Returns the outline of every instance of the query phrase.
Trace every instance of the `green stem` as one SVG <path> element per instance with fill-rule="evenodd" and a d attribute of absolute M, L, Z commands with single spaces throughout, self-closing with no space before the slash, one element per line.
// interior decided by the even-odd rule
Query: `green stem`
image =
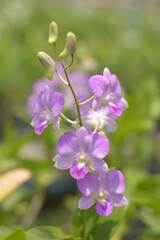
<path fill-rule="evenodd" d="M 64 84 L 68 86 L 68 82 L 66 82 L 60 74 L 56 68 L 55 71 L 56 71 L 59 78 Z"/>
<path fill-rule="evenodd" d="M 74 59 L 74 55 L 72 53 L 71 57 L 71 61 L 69 65 L 64 68 L 68 69 L 70 66 L 71 68 L 71 66 L 73 63 Z"/>
<path fill-rule="evenodd" d="M 74 91 L 70 82 L 66 69 L 63 63 L 59 58 L 58 60 L 61 64 L 64 70 L 65 75 L 68 83 L 68 87 L 69 86 L 73 96 L 76 104 L 77 110 L 79 121 L 80 126 L 82 127 L 83 125 L 81 118 L 79 104 L 78 106 L 78 101 Z"/>
<path fill-rule="evenodd" d="M 80 235 L 83 240 L 84 238 L 84 229 L 83 216 L 83 210 L 80 209 L 79 213 L 80 225 Z"/>
<path fill-rule="evenodd" d="M 79 121 L 80 126 L 82 127 L 83 125 L 80 113 L 80 106 L 79 106 L 77 98 L 70 82 L 66 69 L 63 63 L 59 58 L 56 50 L 56 44 L 54 44 L 54 51 L 57 59 L 61 64 L 63 68 L 68 84 L 68 86 L 69 86 L 73 96 L 76 104 L 77 110 Z M 84 230 L 83 215 L 83 210 L 80 209 L 79 217 L 80 219 L 80 235 L 83 240 L 84 238 Z M 73 61 L 73 56 L 72 59 Z"/>
<path fill-rule="evenodd" d="M 76 104 L 77 110 L 79 121 L 80 126 L 82 127 L 83 125 L 80 113 L 80 109 L 77 98 L 70 82 L 66 69 L 63 63 L 59 58 L 56 50 L 56 44 L 54 44 L 54 51 L 57 59 L 61 64 L 63 68 L 65 75 L 68 83 L 68 87 L 69 86 L 73 96 Z"/>

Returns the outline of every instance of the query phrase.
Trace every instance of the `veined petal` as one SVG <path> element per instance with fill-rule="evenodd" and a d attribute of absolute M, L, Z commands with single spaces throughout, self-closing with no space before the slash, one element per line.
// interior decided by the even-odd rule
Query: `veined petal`
<path fill-rule="evenodd" d="M 54 127 L 55 131 L 58 131 L 59 129 L 60 121 L 59 117 L 55 117 L 55 122 Z"/>
<path fill-rule="evenodd" d="M 48 127 L 50 121 L 48 116 L 47 113 L 43 112 L 40 114 L 36 114 L 33 119 L 31 123 L 31 124 L 35 129 L 36 134 L 39 135 L 43 132 L 44 129 Z"/>
<path fill-rule="evenodd" d="M 87 196 L 92 195 L 98 191 L 99 187 L 98 175 L 93 173 L 89 173 L 82 179 L 77 180 L 77 184 L 79 189 L 83 195 Z"/>
<path fill-rule="evenodd" d="M 93 207 L 94 202 L 95 203 L 92 198 L 92 196 L 82 196 L 79 201 L 79 205 L 78 206 L 79 208 L 84 210 L 90 208 L 92 205 Z"/>
<path fill-rule="evenodd" d="M 69 169 L 72 165 L 73 164 L 73 160 L 69 157 L 71 156 L 66 156 L 56 155 L 53 160 L 54 162 L 55 160 L 55 167 L 61 170 Z"/>
<path fill-rule="evenodd" d="M 107 132 L 112 132 L 116 131 L 117 127 L 117 126 L 116 122 L 112 119 L 110 118 L 106 118 L 106 121 L 104 125 L 105 125 L 105 128 Z"/>
<path fill-rule="evenodd" d="M 106 177 L 106 183 L 105 187 L 108 193 L 109 191 L 109 193 L 122 194 L 124 192 L 125 188 L 125 182 L 123 174 L 119 171 L 117 170 L 113 170 L 109 172 L 107 172 Z"/>
<path fill-rule="evenodd" d="M 79 163 L 75 162 L 75 164 L 74 162 L 70 169 L 70 174 L 73 178 L 77 179 L 81 179 L 85 177 L 87 175 L 88 171 L 88 165 L 86 164 Z"/>
<path fill-rule="evenodd" d="M 120 207 L 128 204 L 128 202 L 126 198 L 121 194 L 110 194 L 110 198 L 114 206 L 119 206 Z"/>
<path fill-rule="evenodd" d="M 115 102 L 111 103 L 108 103 L 108 107 L 111 112 L 112 112 L 118 117 L 122 114 L 123 110 L 122 106 L 118 103 L 117 102 L 113 103 Z"/>
<path fill-rule="evenodd" d="M 117 103 L 122 107 L 123 111 L 124 109 L 128 108 L 128 104 L 126 100 L 124 98 L 120 98 L 122 99 Z"/>
<path fill-rule="evenodd" d="M 79 153 L 79 148 L 76 134 L 73 132 L 67 132 L 63 134 L 60 138 L 57 145 L 57 150 L 59 154 L 64 155 L 70 155 L 70 156 L 73 160 L 76 153 Z"/>
<path fill-rule="evenodd" d="M 40 123 L 35 126 L 35 132 L 38 136 L 39 135 L 43 132 L 44 129 L 48 127 L 49 123 L 48 125 L 48 122 L 42 122 L 44 123 Z"/>
<path fill-rule="evenodd" d="M 97 200 L 96 207 L 96 211 L 99 215 L 104 216 L 108 216 L 112 213 L 113 209 L 113 205 L 111 201 L 110 200 L 106 200 L 103 204 L 101 203 Z"/>
<path fill-rule="evenodd" d="M 104 171 L 105 173 L 108 169 L 108 167 L 106 163 L 103 159 L 92 158 L 90 166 L 90 168 L 98 172 Z"/>
<path fill-rule="evenodd" d="M 109 142 L 106 136 L 105 136 L 101 134 L 92 134 L 88 135 L 85 139 L 85 153 L 86 151 L 87 155 L 92 156 L 96 158 L 102 159 L 103 158 L 106 156 L 109 150 Z"/>
<path fill-rule="evenodd" d="M 106 67 L 103 72 L 103 76 L 108 78 L 109 80 L 111 76 L 111 74 L 110 70 Z"/>
<path fill-rule="evenodd" d="M 46 103 L 49 109 L 52 113 L 54 117 L 58 116 L 62 110 L 64 105 L 64 98 L 62 94 L 58 92 L 53 92 L 55 93 L 49 93 L 46 99 Z"/>
<path fill-rule="evenodd" d="M 108 87 L 106 86 L 109 86 L 109 82 L 108 79 L 101 75 L 94 75 L 96 76 L 92 76 L 89 80 L 89 86 L 93 94 L 98 98 L 102 97 L 102 96 L 104 93 L 104 89 Z"/>
<path fill-rule="evenodd" d="M 114 74 L 112 74 L 109 80 L 110 82 L 110 92 L 111 92 L 117 95 L 118 98 L 121 98 L 122 94 L 121 87 L 118 79 L 116 75 Z"/>
<path fill-rule="evenodd" d="M 88 130 L 87 132 L 86 128 L 82 127 L 80 128 L 79 128 L 77 132 L 77 135 L 80 141 L 81 140 L 83 139 L 84 141 L 84 139 L 88 134 Z"/>
<path fill-rule="evenodd" d="M 33 114 L 37 114 L 44 110 L 44 103 L 42 101 L 44 95 L 44 91 L 41 91 L 39 95 L 37 96 L 35 101 L 33 105 L 33 111 L 32 109 Z"/>

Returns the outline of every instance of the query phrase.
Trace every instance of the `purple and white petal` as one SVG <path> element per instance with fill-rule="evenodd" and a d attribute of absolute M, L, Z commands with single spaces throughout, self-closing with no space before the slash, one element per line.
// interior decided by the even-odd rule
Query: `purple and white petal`
<path fill-rule="evenodd" d="M 108 106 L 109 110 L 115 114 L 115 116 L 119 117 L 119 115 L 120 117 L 123 112 L 123 110 L 122 106 L 118 105 L 120 104 L 116 102 L 112 102 L 108 103 Z"/>
<path fill-rule="evenodd" d="M 92 195 L 90 196 L 82 196 L 79 201 L 79 205 L 78 206 L 79 208 L 84 210 L 90 208 L 92 206 L 94 206 L 92 205 L 96 202 L 93 201 Z"/>
<path fill-rule="evenodd" d="M 70 174 L 73 178 L 78 179 L 82 179 L 87 175 L 88 171 L 88 164 L 85 164 L 74 162 L 70 169 Z"/>
<path fill-rule="evenodd" d="M 112 213 L 113 209 L 113 205 L 111 201 L 108 199 L 106 201 L 105 199 L 103 203 L 98 201 L 97 200 L 96 207 L 96 211 L 99 215 L 104 216 L 108 216 Z"/>
<path fill-rule="evenodd" d="M 121 98 L 122 94 L 121 87 L 118 79 L 116 75 L 114 74 L 112 74 L 110 78 L 110 92 L 114 93 L 118 98 Z"/>
<path fill-rule="evenodd" d="M 33 105 L 33 110 L 32 111 L 33 115 L 36 114 L 41 113 L 39 112 L 43 111 L 44 107 L 44 103 L 42 102 L 42 98 L 44 94 L 44 93 L 42 90 L 38 96 L 37 96 Z"/>
<path fill-rule="evenodd" d="M 112 132 L 116 131 L 117 127 L 117 126 L 116 122 L 112 119 L 110 118 L 106 118 L 106 120 L 104 126 L 107 132 Z"/>
<path fill-rule="evenodd" d="M 85 151 L 89 156 L 93 156 L 93 157 L 102 159 L 103 158 L 106 156 L 109 150 L 109 142 L 106 136 L 105 136 L 101 134 L 92 134 L 88 135 L 85 139 Z"/>
<path fill-rule="evenodd" d="M 86 128 L 82 127 L 80 128 L 79 128 L 76 134 L 77 134 L 78 138 L 81 142 L 82 139 L 83 141 L 85 137 L 88 136 L 88 132 Z"/>
<path fill-rule="evenodd" d="M 61 170 L 69 169 L 72 165 L 73 164 L 73 160 L 69 157 L 71 156 L 62 156 L 58 154 L 58 155 L 55 156 L 53 160 L 54 162 L 55 160 L 55 167 Z"/>
<path fill-rule="evenodd" d="M 117 170 L 113 170 L 109 172 L 107 172 L 106 177 L 106 183 L 105 187 L 107 191 L 107 192 L 111 193 L 122 194 L 124 192 L 125 188 L 125 182 L 123 174 L 119 171 Z"/>
<path fill-rule="evenodd" d="M 56 93 L 51 93 L 49 94 L 49 98 L 47 100 L 47 104 L 50 110 L 54 117 L 58 116 L 62 110 L 64 105 L 64 98 L 62 94 L 58 92 L 54 92 Z"/>
<path fill-rule="evenodd" d="M 92 76 L 89 80 L 89 86 L 93 94 L 98 98 L 102 97 L 106 88 L 110 85 L 109 84 L 108 78 L 107 80 L 104 76 L 100 75 L 94 75 L 96 76 Z"/>
<path fill-rule="evenodd" d="M 45 128 L 47 128 L 50 122 L 50 120 L 47 112 L 45 111 L 41 112 L 40 114 L 36 114 L 33 119 L 31 123 L 31 124 L 35 129 L 36 134 L 39 135 L 42 133 Z"/>
<path fill-rule="evenodd" d="M 53 126 L 55 131 L 58 131 L 59 129 L 60 123 L 60 119 L 57 115 L 57 117 L 55 117 L 55 122 L 54 126 Z"/>
<path fill-rule="evenodd" d="M 128 104 L 126 100 L 124 98 L 120 98 L 122 99 L 117 103 L 122 107 L 123 111 L 124 109 L 128 108 Z"/>
<path fill-rule="evenodd" d="M 106 67 L 103 72 L 103 76 L 109 79 L 111 78 L 111 74 L 110 70 Z"/>
<path fill-rule="evenodd" d="M 67 132 L 63 134 L 60 138 L 57 145 L 57 150 L 59 154 L 64 155 L 70 155 L 72 159 L 74 159 L 74 155 L 77 153 L 78 153 L 79 148 L 76 134 L 73 132 Z"/>
<path fill-rule="evenodd" d="M 83 195 L 87 196 L 92 195 L 98 191 L 99 187 L 98 174 L 90 173 L 88 173 L 85 177 L 85 178 L 78 180 L 77 183 L 79 189 Z"/>
<path fill-rule="evenodd" d="M 91 169 L 96 171 L 99 172 L 106 172 L 108 169 L 108 167 L 106 163 L 103 159 L 93 158 L 92 159 L 90 166 Z"/>
<path fill-rule="evenodd" d="M 119 206 L 119 207 L 127 205 L 128 203 L 127 199 L 121 194 L 110 194 L 110 198 L 114 206 Z"/>

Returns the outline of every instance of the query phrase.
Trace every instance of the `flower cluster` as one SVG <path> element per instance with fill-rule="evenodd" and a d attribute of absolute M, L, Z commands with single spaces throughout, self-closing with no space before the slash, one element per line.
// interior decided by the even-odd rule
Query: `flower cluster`
<path fill-rule="evenodd" d="M 80 78 L 77 83 L 71 80 L 67 72 L 73 61 L 73 56 L 75 48 L 75 37 L 72 33 L 68 33 L 66 39 L 66 47 L 59 56 L 58 60 L 60 64 L 57 67 L 51 57 L 46 54 L 41 52 L 39 55 L 40 61 L 44 67 L 50 79 L 53 77 L 52 81 L 43 88 L 38 95 L 33 106 L 33 119 L 31 124 L 35 129 L 36 134 L 41 134 L 44 129 L 50 124 L 54 124 L 54 129 L 58 131 L 60 123 L 60 118 L 63 118 L 73 125 L 77 126 L 77 130 L 66 132 L 60 137 L 57 146 L 57 150 L 58 154 L 54 157 L 55 167 L 61 170 L 69 169 L 71 176 L 77 180 L 77 184 L 80 191 L 83 195 L 79 201 L 79 209 L 88 209 L 96 202 L 96 212 L 102 216 L 107 216 L 111 214 L 113 210 L 113 206 L 123 206 L 127 204 L 127 200 L 123 195 L 125 188 L 125 182 L 123 174 L 117 170 L 109 171 L 108 166 L 104 159 L 107 155 L 109 150 L 109 141 L 107 137 L 99 131 L 101 130 L 110 132 L 115 131 L 117 126 L 115 121 L 123 112 L 127 107 L 127 103 L 122 96 L 121 86 L 116 75 L 111 73 L 108 68 L 104 69 L 103 75 L 96 75 L 91 77 L 87 83 L 85 75 L 81 73 L 73 76 Z M 75 101 L 75 107 L 77 118 L 75 121 L 69 119 L 61 112 L 64 106 L 64 99 L 67 100 L 68 88 L 72 94 Z M 57 34 L 55 22 L 53 23 L 50 30 L 50 40 L 54 45 L 57 38 L 54 34 Z M 51 75 L 56 71 L 59 78 L 65 86 L 63 89 L 63 94 L 59 92 L 63 88 L 57 88 L 55 78 Z M 70 65 L 66 67 L 60 58 L 67 54 L 71 56 L 72 60 Z M 34 96 L 30 96 L 30 103 Z M 89 94 L 88 88 L 93 95 Z M 61 63 L 61 71 L 59 67 Z M 70 105 L 73 110 L 72 104 Z"/>

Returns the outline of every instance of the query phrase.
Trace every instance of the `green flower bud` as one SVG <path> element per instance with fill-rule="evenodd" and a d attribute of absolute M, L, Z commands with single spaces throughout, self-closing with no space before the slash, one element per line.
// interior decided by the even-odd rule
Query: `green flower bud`
<path fill-rule="evenodd" d="M 61 58 L 69 55 L 73 55 L 74 51 L 75 53 L 76 47 L 76 39 L 75 35 L 71 32 L 68 32 L 66 36 L 66 45 L 64 50 L 60 53 L 59 57 Z"/>
<path fill-rule="evenodd" d="M 50 25 L 49 30 L 49 37 L 48 41 L 51 45 L 52 44 L 56 43 L 58 36 L 58 28 L 56 23 L 54 22 L 53 21 Z"/>
<path fill-rule="evenodd" d="M 47 54 L 44 52 L 38 52 L 37 56 L 40 62 L 43 66 L 46 73 L 46 75 L 48 79 L 48 80 L 52 80 L 54 72 L 55 72 L 55 63 L 53 59 Z"/>

